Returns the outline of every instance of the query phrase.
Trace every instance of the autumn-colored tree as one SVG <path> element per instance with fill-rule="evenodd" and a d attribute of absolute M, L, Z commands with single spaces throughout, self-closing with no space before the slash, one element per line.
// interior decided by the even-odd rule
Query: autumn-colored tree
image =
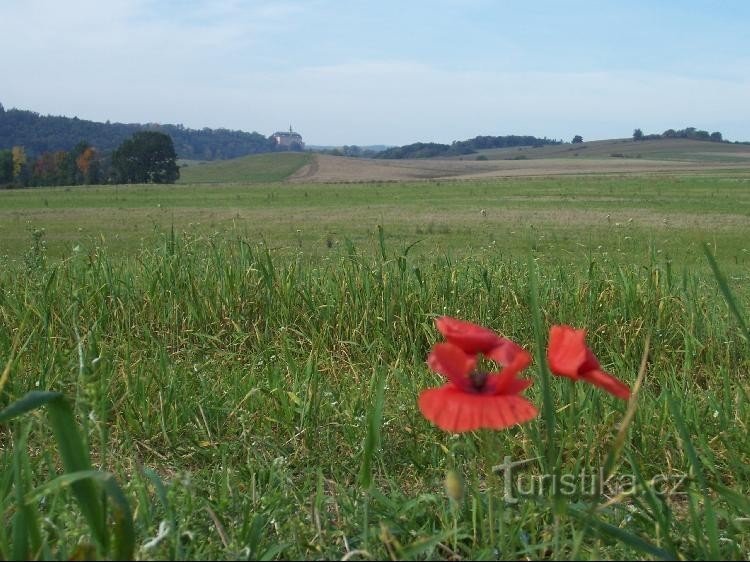
<path fill-rule="evenodd" d="M 32 184 L 45 186 L 50 185 L 55 185 L 57 180 L 57 164 L 55 161 L 55 154 L 47 152 L 38 156 L 34 162 L 32 168 Z"/>
<path fill-rule="evenodd" d="M 86 146 L 76 159 L 76 167 L 82 176 L 84 184 L 89 184 L 95 181 L 97 168 L 96 164 L 97 152 L 92 146 Z"/>
<path fill-rule="evenodd" d="M 15 146 L 12 148 L 13 168 L 13 177 L 14 181 L 19 182 L 22 178 L 22 176 L 27 160 L 26 154 L 24 148 L 21 146 Z"/>

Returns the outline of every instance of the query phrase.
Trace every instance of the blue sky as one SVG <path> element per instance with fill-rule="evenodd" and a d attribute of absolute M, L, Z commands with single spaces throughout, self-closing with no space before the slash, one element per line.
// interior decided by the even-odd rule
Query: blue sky
<path fill-rule="evenodd" d="M 629 136 L 636 126 L 648 133 L 689 126 L 720 131 L 731 140 L 750 140 L 750 2 L 745 0 L 707 1 L 543 1 L 439 0 L 410 2 L 193 0 L 0 0 L 0 101 L 4 106 L 103 121 L 181 123 L 192 128 L 223 127 L 268 133 L 293 125 L 310 144 L 402 144 L 419 141 L 451 142 L 483 134 L 530 134 L 568 140 L 577 133 L 589 140 Z"/>

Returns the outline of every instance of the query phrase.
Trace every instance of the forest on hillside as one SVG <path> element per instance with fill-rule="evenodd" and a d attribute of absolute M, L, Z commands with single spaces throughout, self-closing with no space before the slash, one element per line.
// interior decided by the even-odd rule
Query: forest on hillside
<path fill-rule="evenodd" d="M 479 136 L 463 141 L 455 141 L 451 144 L 429 143 L 415 143 L 399 147 L 390 148 L 377 154 L 374 158 L 391 159 L 420 158 L 428 158 L 438 156 L 456 156 L 474 153 L 479 150 L 485 149 L 524 146 L 532 146 L 537 147 L 552 144 L 560 144 L 562 141 L 525 135 L 507 135 L 503 136 Z"/>
<path fill-rule="evenodd" d="M 32 111 L 15 109 L 5 109 L 0 103 L 0 149 L 10 149 L 15 146 L 22 146 L 28 155 L 34 156 L 59 151 L 72 151 L 82 140 L 95 147 L 101 152 L 109 153 L 134 134 L 141 131 L 154 131 L 167 134 L 172 138 L 178 159 L 215 160 L 232 158 L 275 150 L 275 144 L 273 140 L 257 132 L 250 133 L 237 130 L 204 128 L 199 130 L 187 128 L 181 125 L 143 124 L 104 123 L 60 116 L 44 116 Z"/>

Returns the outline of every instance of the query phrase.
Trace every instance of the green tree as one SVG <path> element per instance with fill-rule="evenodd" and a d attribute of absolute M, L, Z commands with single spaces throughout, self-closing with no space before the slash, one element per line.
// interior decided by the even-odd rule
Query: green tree
<path fill-rule="evenodd" d="M 640 128 L 636 128 L 634 131 L 632 136 L 633 140 L 637 141 L 642 140 L 644 135 L 643 134 L 642 130 Z"/>
<path fill-rule="evenodd" d="M 123 183 L 174 183 L 179 177 L 179 168 L 176 163 L 176 154 L 171 137 L 163 133 L 152 131 L 143 131 L 134 134 L 131 139 L 125 140 L 112 155 L 112 164 L 116 181 Z"/>
<path fill-rule="evenodd" d="M 13 158 L 12 151 L 8 149 L 0 150 L 0 185 L 9 184 L 13 181 Z"/>
<path fill-rule="evenodd" d="M 580 135 L 575 135 L 572 140 L 572 143 L 582 143 L 583 141 L 583 137 Z"/>

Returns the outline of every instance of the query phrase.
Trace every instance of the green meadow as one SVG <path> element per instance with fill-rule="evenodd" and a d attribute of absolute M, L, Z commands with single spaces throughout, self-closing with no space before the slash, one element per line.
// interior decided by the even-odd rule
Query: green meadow
<path fill-rule="evenodd" d="M 437 182 L 323 184 L 275 182 L 261 176 L 208 184 L 197 167 L 174 186 L 104 186 L 0 191 L 0 512 L 0 558 L 277 559 L 747 559 L 750 555 L 750 331 L 750 176 L 738 173 L 563 177 Z M 416 406 L 420 392 L 445 382 L 424 363 L 431 347 L 442 339 L 433 321 L 443 314 L 487 326 L 531 351 L 535 361 L 523 374 L 535 383 L 524 395 L 541 410 L 536 420 L 504 430 L 445 434 L 425 419 Z M 545 358 L 548 329 L 558 323 L 587 329 L 587 342 L 607 370 L 638 391 L 628 403 L 597 388 L 549 374 Z M 505 462 L 512 472 L 492 468 Z"/>
<path fill-rule="evenodd" d="M 252 155 L 245 157 L 207 163 L 190 163 L 181 167 L 180 183 L 211 183 L 234 182 L 246 182 L 250 179 L 255 182 L 267 182 L 282 181 L 295 172 L 301 167 L 310 162 L 313 157 L 310 153 L 302 153 L 290 152 Z"/>
<path fill-rule="evenodd" d="M 56 258 L 107 247 L 108 255 L 126 257 L 159 243 L 160 233 L 173 231 L 190 235 L 263 241 L 277 254 L 323 256 L 348 241 L 370 247 L 381 224 L 392 243 L 413 246 L 413 255 L 524 256 L 528 253 L 545 262 L 585 264 L 593 259 L 629 263 L 646 260 L 653 252 L 679 265 L 705 267 L 701 243 L 708 242 L 726 266 L 741 272 L 750 262 L 748 235 L 750 224 L 750 178 L 736 175 L 696 176 L 678 175 L 629 177 L 603 176 L 462 181 L 334 184 L 248 183 L 118 186 L 0 191 L 0 255 L 13 262 L 25 254 L 33 231 L 43 229 L 48 252 Z"/>

